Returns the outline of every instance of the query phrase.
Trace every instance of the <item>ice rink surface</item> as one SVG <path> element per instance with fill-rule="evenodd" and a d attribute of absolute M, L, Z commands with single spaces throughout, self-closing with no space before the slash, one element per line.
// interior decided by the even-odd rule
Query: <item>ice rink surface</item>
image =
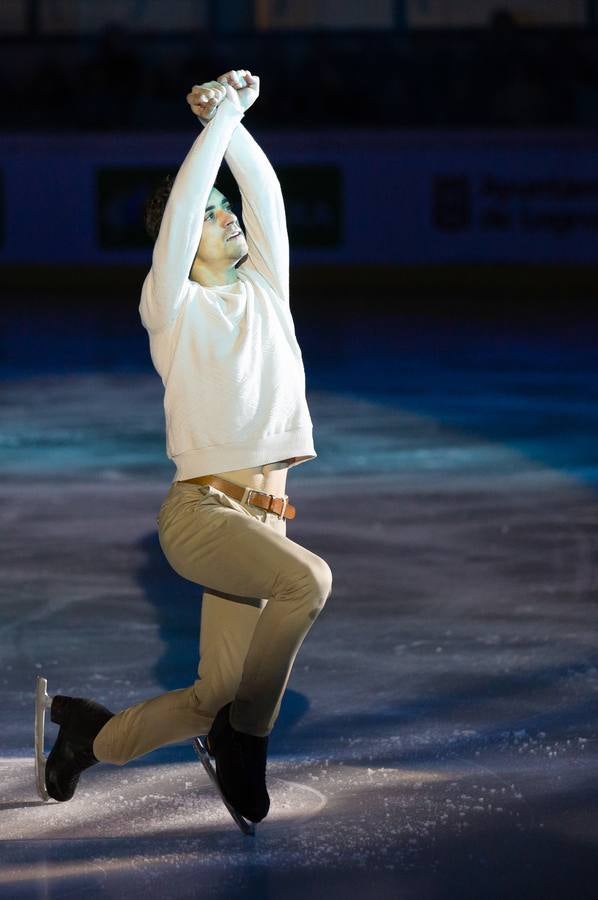
<path fill-rule="evenodd" d="M 595 324 L 573 327 L 455 323 L 394 316 L 340 322 L 332 342 L 329 328 L 300 332 L 318 458 L 290 470 L 286 489 L 298 515 L 287 523 L 287 535 L 326 559 L 334 575 L 333 593 L 299 652 L 270 742 L 267 774 L 272 808 L 252 839 L 238 831 L 187 741 L 161 748 L 122 767 L 102 764 L 84 772 L 73 800 L 41 802 L 35 791 L 33 761 L 33 694 L 36 674 L 48 677 L 48 692 L 94 698 L 115 711 L 195 680 L 202 590 L 171 571 L 159 547 L 155 517 L 175 471 L 165 456 L 161 381 L 140 351 L 143 333 L 125 362 L 127 340 L 78 344 L 74 328 L 58 361 L 43 349 L 47 334 L 38 336 L 38 353 L 18 365 L 19 347 L 31 346 L 16 319 L 4 331 L 7 364 L 1 396 L 2 531 L 0 649 L 2 664 L 0 891 L 1 898 L 206 898 L 270 900 L 304 898 L 440 898 L 591 898 L 598 892 L 598 360 Z M 58 732 L 48 722 L 46 753 Z"/>

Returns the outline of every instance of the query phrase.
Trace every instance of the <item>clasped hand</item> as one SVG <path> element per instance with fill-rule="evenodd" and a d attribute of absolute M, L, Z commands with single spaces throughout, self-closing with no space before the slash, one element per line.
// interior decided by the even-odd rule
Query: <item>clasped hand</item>
<path fill-rule="evenodd" d="M 247 110 L 255 101 L 259 95 L 260 83 L 260 76 L 253 76 L 250 70 L 232 70 L 222 75 L 215 81 L 209 81 L 199 85 L 194 85 L 192 89 L 187 95 L 186 99 L 195 115 L 202 120 L 209 121 L 216 115 L 217 108 L 224 98 L 228 97 L 237 108 L 243 111 Z"/>

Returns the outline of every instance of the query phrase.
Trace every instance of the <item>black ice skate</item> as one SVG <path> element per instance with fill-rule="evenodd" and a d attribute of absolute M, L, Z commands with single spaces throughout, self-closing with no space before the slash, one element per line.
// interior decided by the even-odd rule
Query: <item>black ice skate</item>
<path fill-rule="evenodd" d="M 110 710 L 94 701 L 81 698 L 56 695 L 51 699 L 46 693 L 47 680 L 38 675 L 36 686 L 35 744 L 36 754 L 36 779 L 38 792 L 44 801 L 51 798 L 61 801 L 70 800 L 74 794 L 81 772 L 99 762 L 92 751 L 94 739 L 106 722 L 114 715 Z M 47 759 L 43 755 L 44 739 L 45 711 L 49 707 L 51 720 L 60 726 L 58 737 Z"/>
<path fill-rule="evenodd" d="M 238 813 L 253 822 L 258 822 L 265 818 L 269 810 L 270 800 L 265 783 L 268 737 L 260 737 L 236 730 L 231 726 L 229 716 L 232 701 L 220 709 L 214 720 L 206 741 L 208 752 L 212 754 L 216 761 L 216 774 L 224 797 Z"/>
<path fill-rule="evenodd" d="M 193 738 L 193 746 L 199 758 L 213 783 L 218 791 L 223 802 L 233 819 L 242 831 L 248 835 L 255 835 L 255 825 L 251 822 L 246 820 L 241 814 L 236 811 L 234 807 L 227 799 L 224 793 L 213 764 L 211 755 L 207 748 L 206 738 L 198 737 Z"/>

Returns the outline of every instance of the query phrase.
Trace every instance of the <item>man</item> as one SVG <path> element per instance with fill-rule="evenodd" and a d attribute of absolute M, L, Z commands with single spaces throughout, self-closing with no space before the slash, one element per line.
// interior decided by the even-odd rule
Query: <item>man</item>
<path fill-rule="evenodd" d="M 270 802 L 265 781 L 268 737 L 274 725 L 298 649 L 331 593 L 332 573 L 326 561 L 286 537 L 286 519 L 296 515 L 285 491 L 287 469 L 316 456 L 305 392 L 305 375 L 289 304 L 289 248 L 282 192 L 273 168 L 240 120 L 259 95 L 259 78 L 246 70 L 232 70 L 213 82 L 194 87 L 186 99 L 204 126 L 175 177 L 164 182 L 146 205 L 146 228 L 155 239 L 151 268 L 143 284 L 139 311 L 149 336 L 152 359 L 165 387 L 166 450 L 177 470 L 158 517 L 160 544 L 173 569 L 185 578 L 203 586 L 198 678 L 188 687 L 165 693 L 114 714 L 93 701 L 56 695 L 52 700 L 51 719 L 62 726 L 46 767 L 46 790 L 57 800 L 71 799 L 82 770 L 100 761 L 121 765 L 162 745 L 205 734 L 224 793 L 236 810 L 255 823 L 266 816 Z M 240 189 L 246 238 L 229 203 L 213 184 L 224 156 Z"/>

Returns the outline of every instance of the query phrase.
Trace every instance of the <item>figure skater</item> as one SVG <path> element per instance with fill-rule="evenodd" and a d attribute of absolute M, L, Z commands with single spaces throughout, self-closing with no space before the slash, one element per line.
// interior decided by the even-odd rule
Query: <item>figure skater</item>
<path fill-rule="evenodd" d="M 160 746 L 204 735 L 224 794 L 237 811 L 253 822 L 262 821 L 271 806 L 266 784 L 267 745 L 298 650 L 332 592 L 332 570 L 323 559 L 286 536 L 286 520 L 296 516 L 285 490 L 288 468 L 316 457 L 310 415 L 306 401 L 304 368 L 289 303 L 289 246 L 281 186 L 266 156 L 241 121 L 259 95 L 260 78 L 240 68 L 191 89 L 186 101 L 203 126 L 174 178 L 168 176 L 145 204 L 145 225 L 154 242 L 151 268 L 143 282 L 139 313 L 148 334 L 152 361 L 163 382 L 167 453 L 177 470 L 157 517 L 160 546 L 176 573 L 203 587 L 198 676 L 191 685 L 159 695 L 115 713 L 95 701 L 56 694 L 49 705 L 51 718 L 61 729 L 45 764 L 47 794 L 61 802 L 72 798 L 82 771 L 101 761 L 120 766 Z M 224 156 L 240 191 L 245 235 L 229 200 L 214 184 Z"/>

